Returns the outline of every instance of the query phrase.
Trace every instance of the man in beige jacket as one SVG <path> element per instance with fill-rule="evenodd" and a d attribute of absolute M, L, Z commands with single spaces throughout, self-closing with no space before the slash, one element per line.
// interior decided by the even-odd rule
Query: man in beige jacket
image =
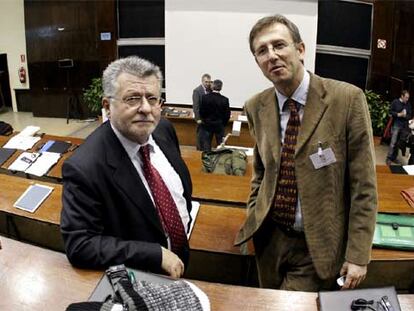
<path fill-rule="evenodd" d="M 245 108 L 251 133 L 256 141 L 254 151 L 253 176 L 247 210 L 248 216 L 236 239 L 236 244 L 241 244 L 253 237 L 260 285 L 264 287 L 293 290 L 314 291 L 331 288 L 340 275 L 346 276 L 343 288 L 354 288 L 365 278 L 369 261 L 374 230 L 377 204 L 376 179 L 371 123 L 365 96 L 359 88 L 346 83 L 320 77 L 306 71 L 303 64 L 305 48 L 296 25 L 281 15 L 261 18 L 252 29 L 250 35 L 250 48 L 260 69 L 275 86 L 258 93 L 246 102 Z"/>

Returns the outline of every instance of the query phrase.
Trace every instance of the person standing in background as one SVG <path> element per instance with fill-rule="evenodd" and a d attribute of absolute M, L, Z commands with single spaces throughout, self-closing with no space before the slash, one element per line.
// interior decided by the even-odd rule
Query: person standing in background
<path fill-rule="evenodd" d="M 211 77 L 208 73 L 204 73 L 206 74 L 203 74 L 201 80 L 201 84 L 193 90 L 192 100 L 193 102 L 193 106 L 194 118 L 197 124 L 196 131 L 196 144 L 197 150 L 201 150 L 200 126 L 202 122 L 200 118 L 200 108 L 202 97 L 203 95 L 208 94 L 211 90 Z"/>
<path fill-rule="evenodd" d="M 407 90 L 403 90 L 399 98 L 393 100 L 390 107 L 390 114 L 393 119 L 393 123 L 391 131 L 391 139 L 387 156 L 386 160 L 386 164 L 389 166 L 393 162 L 397 164 L 401 164 L 401 162 L 397 159 L 398 155 L 398 149 L 397 142 L 399 137 L 403 131 L 409 131 L 408 126 L 408 121 L 411 119 L 412 115 L 411 105 L 408 103 L 409 97 L 409 93 Z"/>
<path fill-rule="evenodd" d="M 213 80 L 212 92 L 203 96 L 200 107 L 200 119 L 203 121 L 200 125 L 200 135 L 201 151 L 211 151 L 212 139 L 215 135 L 217 146 L 223 142 L 225 127 L 229 120 L 231 112 L 228 98 L 220 94 L 223 84 L 221 80 Z"/>

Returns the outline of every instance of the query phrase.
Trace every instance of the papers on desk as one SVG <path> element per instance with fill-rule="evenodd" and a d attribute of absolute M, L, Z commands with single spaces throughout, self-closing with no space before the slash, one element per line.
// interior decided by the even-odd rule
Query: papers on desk
<path fill-rule="evenodd" d="M 192 221 L 190 225 L 190 226 L 189 230 L 187 234 L 187 238 L 190 239 L 191 234 L 196 220 L 196 218 L 198 214 L 200 207 L 200 203 L 195 201 L 192 201 L 192 209 L 190 213 L 190 214 Z"/>
<path fill-rule="evenodd" d="M 35 153 L 23 152 L 8 168 L 9 170 L 16 171 L 21 171 L 23 172 L 31 166 L 32 164 L 40 155 L 39 153 Z"/>
<path fill-rule="evenodd" d="M 248 122 L 247 116 L 245 115 L 239 115 L 238 117 L 238 121 L 244 122 Z"/>
<path fill-rule="evenodd" d="M 47 173 L 51 167 L 57 163 L 61 156 L 61 154 L 52 152 L 42 152 L 41 156 L 37 158 L 35 162 L 27 169 L 25 171 L 26 173 L 35 175 L 40 177 Z"/>
<path fill-rule="evenodd" d="M 407 172 L 408 175 L 414 175 L 414 165 L 406 165 L 404 167 L 403 165 L 403 169 Z"/>
<path fill-rule="evenodd" d="M 232 131 L 232 135 L 235 136 L 240 136 L 241 126 L 241 121 L 235 121 L 233 122 Z"/>
<path fill-rule="evenodd" d="M 35 175 L 40 177 L 47 173 L 52 166 L 57 163 L 61 155 L 57 153 L 48 152 L 36 153 L 23 152 L 8 168 L 9 170 L 16 171 L 21 171 L 26 173 Z"/>
<path fill-rule="evenodd" d="M 34 213 L 41 204 L 50 194 L 53 190 L 53 188 L 45 185 L 35 184 L 29 186 L 26 190 L 18 199 L 14 204 L 14 207 L 33 213 Z"/>
<path fill-rule="evenodd" d="M 20 136 L 20 134 L 11 138 L 3 147 L 6 148 L 12 149 L 27 150 L 31 148 L 41 139 L 40 137 L 24 136 Z"/>
<path fill-rule="evenodd" d="M 6 148 L 12 149 L 27 150 L 33 147 L 40 139 L 40 137 L 36 137 L 32 136 L 34 135 L 39 131 L 40 127 L 34 126 L 27 126 L 26 128 L 22 130 L 19 134 L 11 138 L 3 147 Z"/>
<path fill-rule="evenodd" d="M 26 127 L 17 135 L 22 136 L 34 136 L 40 129 L 40 127 L 36 126 L 31 126 L 31 125 Z"/>

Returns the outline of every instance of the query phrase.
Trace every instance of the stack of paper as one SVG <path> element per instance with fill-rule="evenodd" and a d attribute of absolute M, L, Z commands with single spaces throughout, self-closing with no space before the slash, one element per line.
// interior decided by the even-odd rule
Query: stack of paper
<path fill-rule="evenodd" d="M 52 166 L 57 163 L 61 156 L 61 155 L 57 153 L 50 152 L 34 153 L 24 152 L 7 168 L 10 170 L 17 171 L 21 171 L 26 173 L 35 175 L 40 177 L 47 173 Z"/>
<path fill-rule="evenodd" d="M 27 170 L 32 164 L 40 155 L 39 153 L 35 153 L 23 152 L 8 168 L 9 170 L 16 171 L 21 171 L 23 172 Z"/>
<path fill-rule="evenodd" d="M 3 147 L 4 148 L 15 149 L 23 150 L 27 150 L 33 147 L 35 143 L 37 143 L 40 139 L 40 137 L 36 137 L 32 136 L 34 135 L 39 131 L 40 127 L 34 126 L 28 126 L 17 135 L 11 138 Z"/>
<path fill-rule="evenodd" d="M 42 152 L 40 157 L 38 157 L 36 161 L 27 169 L 25 171 L 26 173 L 35 175 L 40 177 L 47 173 L 51 167 L 57 163 L 61 156 L 61 154 L 52 152 Z"/>
<path fill-rule="evenodd" d="M 414 175 L 414 165 L 406 165 L 404 167 L 403 165 L 403 169 L 407 172 L 408 175 Z"/>

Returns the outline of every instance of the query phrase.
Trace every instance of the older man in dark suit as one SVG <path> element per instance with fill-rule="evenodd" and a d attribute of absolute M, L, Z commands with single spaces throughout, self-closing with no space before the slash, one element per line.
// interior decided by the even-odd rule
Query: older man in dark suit
<path fill-rule="evenodd" d="M 188 260 L 189 248 L 186 234 L 191 221 L 190 217 L 192 185 L 189 173 L 181 157 L 177 137 L 172 125 L 161 117 L 161 87 L 162 75 L 158 67 L 147 61 L 134 56 L 112 62 L 103 73 L 103 85 L 104 91 L 103 106 L 107 109 L 109 120 L 92 133 L 71 158 L 63 164 L 63 207 L 61 221 L 61 229 L 68 258 L 73 265 L 89 268 L 102 268 L 123 263 L 131 267 L 158 272 L 163 272 L 175 277 L 180 277 Z"/>
<path fill-rule="evenodd" d="M 261 18 L 252 29 L 250 35 L 250 48 L 260 69 L 274 86 L 259 93 L 246 102 L 245 108 L 251 132 L 255 139 L 252 186 L 248 204 L 247 219 L 236 240 L 238 245 L 253 237 L 260 282 L 261 286 L 293 290 L 314 291 L 330 288 L 339 275 L 346 276 L 344 288 L 355 288 L 365 277 L 369 261 L 374 230 L 377 204 L 376 179 L 372 130 L 366 100 L 363 91 L 350 84 L 320 77 L 306 71 L 303 64 L 305 48 L 296 25 L 282 15 Z"/>
<path fill-rule="evenodd" d="M 202 121 L 200 117 L 200 106 L 202 101 L 202 97 L 206 94 L 210 93 L 211 91 L 211 77 L 209 74 L 205 73 L 204 75 L 203 73 L 201 80 L 201 84 L 193 90 L 192 99 L 193 102 L 193 106 L 194 118 L 197 124 L 196 131 L 196 146 L 197 150 L 201 150 L 201 139 L 200 126 L 202 122 Z"/>

